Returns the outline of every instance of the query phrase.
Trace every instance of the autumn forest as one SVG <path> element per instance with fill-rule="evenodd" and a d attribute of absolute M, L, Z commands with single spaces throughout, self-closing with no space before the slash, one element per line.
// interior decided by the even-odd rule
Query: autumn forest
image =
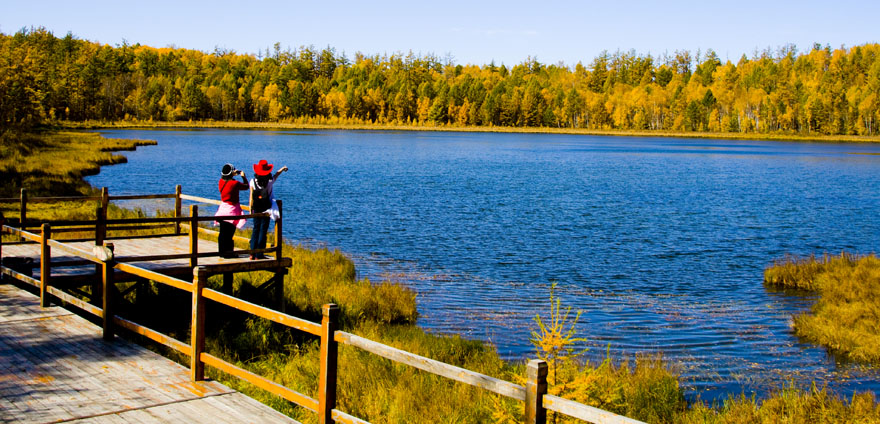
<path fill-rule="evenodd" d="M 53 121 L 220 121 L 328 124 L 379 124 L 468 127 L 538 127 L 695 132 L 780 133 L 806 135 L 877 135 L 880 115 L 880 43 L 835 49 L 817 44 L 802 52 L 792 45 L 761 51 L 733 60 L 722 60 L 712 49 L 704 52 L 677 51 L 659 56 L 643 55 L 633 52 L 605 52 L 589 61 L 571 66 L 541 63 L 530 58 L 516 65 L 463 65 L 431 55 L 398 54 L 369 56 L 357 52 L 352 58 L 331 48 L 302 47 L 282 50 L 280 43 L 258 54 L 241 54 L 231 51 L 205 52 L 191 49 L 122 44 L 114 47 L 80 39 L 70 34 L 60 38 L 43 28 L 31 28 L 10 35 L 0 34 L 0 127 L 25 128 Z"/>

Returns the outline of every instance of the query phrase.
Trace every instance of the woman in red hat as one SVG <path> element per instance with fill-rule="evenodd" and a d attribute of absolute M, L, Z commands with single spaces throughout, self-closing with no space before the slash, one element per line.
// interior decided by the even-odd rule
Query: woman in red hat
<path fill-rule="evenodd" d="M 273 195 L 273 184 L 280 174 L 289 169 L 285 166 L 278 170 L 274 175 L 272 174 L 273 166 L 264 159 L 254 165 L 255 178 L 250 180 L 250 203 L 251 213 L 260 213 L 270 211 L 273 207 L 274 196 Z M 251 250 L 261 249 L 265 249 L 266 243 L 266 235 L 268 231 L 270 217 L 255 217 L 253 232 L 251 237 L 250 246 Z M 252 254 L 249 259 L 265 259 L 265 256 L 261 254 Z"/>

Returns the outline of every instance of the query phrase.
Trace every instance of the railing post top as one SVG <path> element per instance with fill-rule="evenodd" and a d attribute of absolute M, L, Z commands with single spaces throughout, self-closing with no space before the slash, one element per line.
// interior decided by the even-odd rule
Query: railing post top
<path fill-rule="evenodd" d="M 339 310 L 339 309 L 338 305 L 331 303 L 329 304 L 325 304 L 322 306 L 322 310 L 323 316 L 334 318 L 338 316 Z"/>
<path fill-rule="evenodd" d="M 529 378 L 546 377 L 548 373 L 548 366 L 545 360 L 538 359 L 533 359 L 528 362 L 527 367 L 527 374 Z"/>
<path fill-rule="evenodd" d="M 206 277 L 208 273 L 208 269 L 204 266 L 198 266 L 193 268 L 193 275 L 196 277 L 200 277 L 204 276 Z"/>

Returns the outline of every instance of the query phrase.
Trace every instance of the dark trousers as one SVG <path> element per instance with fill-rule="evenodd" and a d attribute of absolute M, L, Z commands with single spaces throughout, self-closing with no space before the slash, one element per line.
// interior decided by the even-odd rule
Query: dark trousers
<path fill-rule="evenodd" d="M 220 224 L 218 240 L 218 250 L 222 257 L 228 256 L 234 249 L 233 237 L 236 229 L 235 225 L 230 223 L 221 221 Z"/>
<path fill-rule="evenodd" d="M 266 245 L 266 239 L 270 221 L 270 217 L 255 217 L 253 220 L 253 231 L 250 242 L 250 247 L 252 250 L 259 249 L 265 249 Z M 255 256 L 263 256 L 263 254 L 255 254 Z"/>

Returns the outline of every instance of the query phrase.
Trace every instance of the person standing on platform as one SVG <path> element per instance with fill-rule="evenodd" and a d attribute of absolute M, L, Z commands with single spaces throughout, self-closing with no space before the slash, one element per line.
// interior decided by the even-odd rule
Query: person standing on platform
<path fill-rule="evenodd" d="M 234 216 L 242 215 L 242 209 L 240 205 L 239 191 L 248 189 L 248 184 L 244 171 L 237 170 L 232 164 L 227 163 L 223 166 L 218 186 L 221 197 L 221 203 L 215 215 L 216 216 Z M 235 221 L 222 220 L 218 222 L 215 221 L 215 225 L 219 225 L 218 250 L 222 258 L 234 258 L 238 256 L 231 253 L 234 249 L 234 243 L 233 238 L 236 228 L 242 228 L 245 223 L 245 219 L 233 220 Z M 242 178 L 241 183 L 233 178 L 237 175 Z"/>
<path fill-rule="evenodd" d="M 269 212 L 278 209 L 274 203 L 273 186 L 279 175 L 289 169 L 285 166 L 279 169 L 274 175 L 272 174 L 273 166 L 264 159 L 253 165 L 255 177 L 250 180 L 250 206 L 252 214 L 258 213 Z M 270 217 L 255 217 L 253 223 L 254 227 L 250 243 L 250 250 L 265 249 L 266 245 L 266 238 L 268 230 Z M 261 254 L 251 254 L 250 259 L 264 259 L 267 257 Z"/>

